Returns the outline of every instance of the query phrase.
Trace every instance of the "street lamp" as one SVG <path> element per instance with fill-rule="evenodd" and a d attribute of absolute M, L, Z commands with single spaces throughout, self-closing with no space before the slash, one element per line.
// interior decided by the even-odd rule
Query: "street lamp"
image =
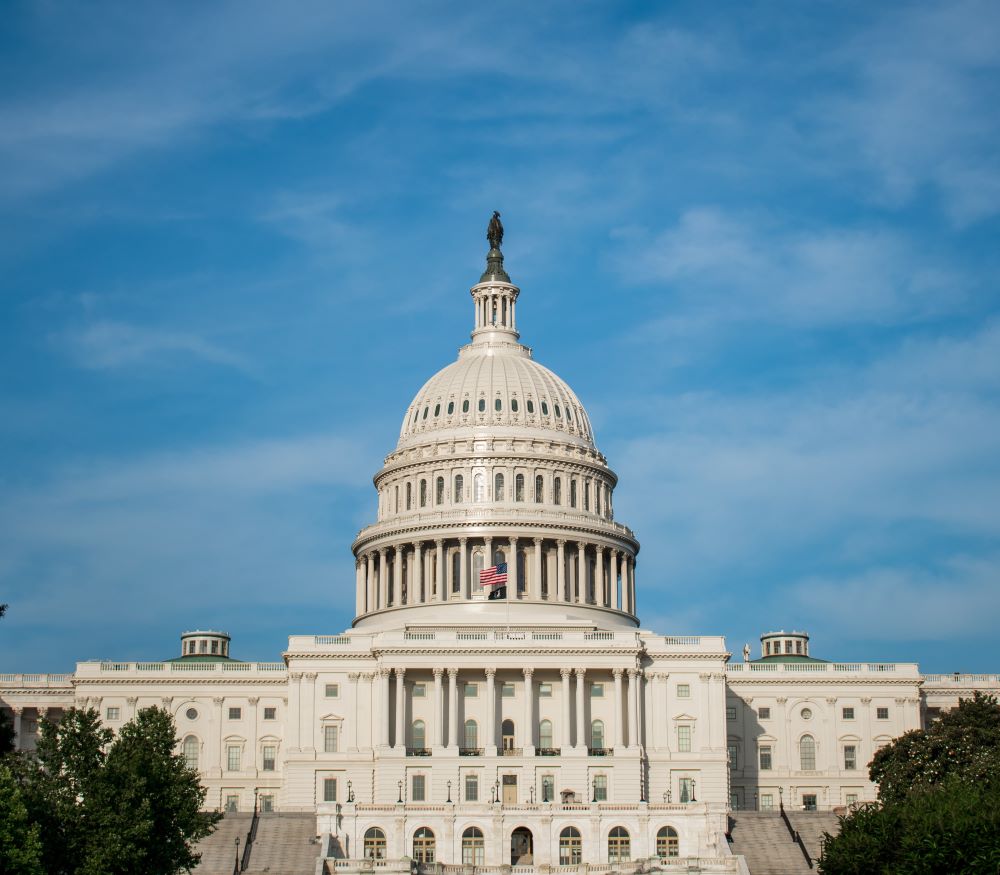
<path fill-rule="evenodd" d="M 691 802 L 696 802 L 696 780 L 692 778 L 692 793 Z"/>
<path fill-rule="evenodd" d="M 403 790 L 403 781 L 399 779 L 398 783 L 399 793 L 397 802 L 402 804 L 403 800 L 402 796 Z"/>
<path fill-rule="evenodd" d="M 758 793 L 754 792 L 754 810 L 759 810 L 758 797 Z"/>
<path fill-rule="evenodd" d="M 783 787 L 779 786 L 779 809 L 783 812 Z"/>
<path fill-rule="evenodd" d="M 535 787 L 531 786 L 529 789 L 530 804 L 534 804 L 535 798 Z"/>
<path fill-rule="evenodd" d="M 672 791 L 669 789 L 664 792 L 663 797 L 663 801 L 668 804 L 672 801 Z"/>
<path fill-rule="evenodd" d="M 452 802 L 451 797 L 451 791 L 452 781 L 448 779 L 447 784 L 447 802 L 450 803 Z"/>
<path fill-rule="evenodd" d="M 347 800 L 349 803 L 354 802 L 354 796 L 352 788 L 352 781 L 348 780 L 347 782 L 348 796 Z"/>

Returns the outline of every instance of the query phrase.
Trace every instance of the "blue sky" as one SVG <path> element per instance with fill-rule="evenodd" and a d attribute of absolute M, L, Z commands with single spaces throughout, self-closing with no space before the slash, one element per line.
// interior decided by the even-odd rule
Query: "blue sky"
<path fill-rule="evenodd" d="M 452 360 L 472 325 L 468 288 L 480 274 L 490 211 L 503 211 L 508 272 L 522 288 L 518 325 L 539 359 L 569 381 L 590 411 L 600 446 L 620 476 L 615 510 L 643 542 L 638 573 L 643 624 L 665 634 L 727 634 L 733 653 L 771 627 L 809 629 L 815 654 L 832 659 L 918 660 L 927 671 L 997 671 L 996 628 L 1000 613 L 1000 69 L 1000 10 L 995 3 L 262 3 L 86 4 L 8 3 L 0 33 L 0 594 L 11 608 L 0 626 L 0 671 L 64 671 L 83 658 L 154 659 L 175 655 L 180 630 L 205 625 L 230 630 L 238 657 L 276 659 L 290 633 L 330 633 L 349 626 L 353 607 L 352 537 L 375 514 L 371 476 L 394 445 L 403 411 L 425 378 Z"/>

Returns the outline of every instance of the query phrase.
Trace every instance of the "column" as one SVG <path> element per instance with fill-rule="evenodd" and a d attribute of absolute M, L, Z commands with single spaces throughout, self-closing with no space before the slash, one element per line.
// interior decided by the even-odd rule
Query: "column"
<path fill-rule="evenodd" d="M 570 685 L 571 669 L 564 668 L 560 670 L 562 682 L 562 724 L 560 732 L 561 744 L 563 753 L 567 752 L 572 745 L 571 730 L 571 690 Z"/>
<path fill-rule="evenodd" d="M 129 697 L 126 699 L 128 707 L 128 720 L 134 720 L 136 713 L 137 697 Z"/>
<path fill-rule="evenodd" d="M 575 671 L 576 675 L 576 741 L 578 747 L 583 748 L 587 747 L 587 735 L 585 727 L 585 687 L 586 689 L 585 677 L 586 669 L 577 668 Z"/>
<path fill-rule="evenodd" d="M 444 542 L 442 538 L 435 541 L 436 549 L 436 582 L 438 599 L 443 602 L 447 600 L 448 594 L 445 581 L 446 582 L 444 552 Z"/>
<path fill-rule="evenodd" d="M 305 749 L 310 751 L 315 750 L 316 724 L 315 714 L 316 692 L 316 679 L 319 675 L 314 672 L 304 673 L 302 682 L 305 705 L 305 738 L 307 742 Z"/>
<path fill-rule="evenodd" d="M 405 668 L 396 667 L 395 671 L 396 681 L 396 699 L 395 742 L 394 747 L 398 750 L 404 750 L 406 741 L 405 736 Z"/>
<path fill-rule="evenodd" d="M 393 604 L 397 606 L 404 603 L 402 596 L 402 584 L 403 550 L 402 544 L 394 547 L 393 578 Z"/>
<path fill-rule="evenodd" d="M 565 547 L 566 541 L 560 538 L 557 542 L 557 579 L 556 583 L 557 591 L 557 601 L 562 602 L 570 601 L 566 593 L 566 584 Z"/>
<path fill-rule="evenodd" d="M 628 699 L 628 717 L 629 729 L 628 746 L 633 748 L 639 745 L 640 725 L 638 714 L 638 682 L 639 670 L 631 667 L 628 671 L 629 676 Z"/>
<path fill-rule="evenodd" d="M 523 669 L 525 696 L 525 729 L 523 733 L 522 747 L 525 755 L 532 755 L 534 746 L 534 711 L 533 668 L 527 666 Z"/>
<path fill-rule="evenodd" d="M 485 751 L 486 755 L 496 755 L 497 728 L 495 700 L 495 676 L 496 668 L 489 667 L 485 669 L 486 679 L 486 701 L 487 707 L 486 728 L 484 742 Z"/>
<path fill-rule="evenodd" d="M 605 588 L 604 547 L 597 544 L 595 548 L 596 555 L 594 589 L 595 587 L 595 604 L 602 605 L 606 605 Z"/>
<path fill-rule="evenodd" d="M 458 720 L 458 693 L 457 684 L 458 668 L 448 668 L 449 680 L 449 724 L 450 746 L 457 749 L 459 743 Z"/>
<path fill-rule="evenodd" d="M 493 559 L 493 541 L 492 537 L 484 537 L 484 557 L 483 568 L 489 568 L 494 564 Z M 479 585 L 479 581 L 473 581 L 473 589 Z"/>
<path fill-rule="evenodd" d="M 388 579 L 387 550 L 386 546 L 379 548 L 379 607 L 383 609 L 388 606 Z"/>
<path fill-rule="evenodd" d="M 254 772 L 255 776 L 261 764 L 258 759 L 257 741 L 258 735 L 258 709 L 259 697 L 248 697 L 248 701 L 250 706 L 249 722 L 250 736 L 248 746 L 247 757 L 249 761 L 252 758 Z"/>
<path fill-rule="evenodd" d="M 622 567 L 624 559 L 624 552 L 616 552 L 613 559 L 612 576 L 612 591 L 611 593 L 612 603 L 611 607 L 621 611 L 622 603 L 622 589 L 619 577 Z"/>
<path fill-rule="evenodd" d="M 616 600 L 617 560 L 618 552 L 615 548 L 609 548 L 608 569 L 608 575 L 606 595 L 605 607 L 613 608 L 617 607 Z"/>
<path fill-rule="evenodd" d="M 24 750 L 24 746 L 22 736 L 22 715 L 23 709 L 20 707 L 12 707 L 13 717 L 13 728 L 15 736 L 15 750 Z"/>
<path fill-rule="evenodd" d="M 542 563 L 542 538 L 535 538 L 534 543 L 533 566 L 532 574 L 530 575 L 527 593 L 530 598 L 541 599 Z M 551 592 L 549 596 L 551 600 Z"/>
<path fill-rule="evenodd" d="M 614 686 L 614 715 L 613 726 L 612 747 L 616 748 L 624 745 L 624 738 L 622 722 L 622 684 L 623 668 L 613 668 Z"/>
<path fill-rule="evenodd" d="M 367 563 L 366 588 L 367 596 L 367 611 L 371 612 L 377 609 L 378 605 L 377 596 L 377 583 L 375 575 L 375 552 L 369 552 L 366 557 Z"/>
<path fill-rule="evenodd" d="M 353 717 L 348 721 L 347 730 L 347 748 L 348 752 L 358 752 L 358 723 L 360 715 L 359 697 L 360 693 L 358 681 L 362 674 L 357 672 L 353 672 L 348 674 L 350 685 L 350 695 L 353 707 Z"/>
<path fill-rule="evenodd" d="M 460 585 L 459 590 L 460 594 L 460 598 L 466 599 L 469 597 L 468 580 L 468 550 L 467 548 L 468 540 L 467 536 L 459 538 L 460 548 Z"/>
<path fill-rule="evenodd" d="M 586 546 L 584 542 L 578 542 L 577 563 L 577 599 L 579 603 L 583 604 L 587 602 L 587 581 L 586 558 Z"/>
<path fill-rule="evenodd" d="M 513 594 L 508 590 L 508 596 L 514 598 L 521 598 L 521 581 L 519 577 L 520 564 L 517 549 L 517 538 L 512 536 L 509 540 L 509 565 L 508 569 L 509 577 L 509 581 L 513 581 Z"/>
<path fill-rule="evenodd" d="M 418 541 L 414 544 L 414 566 L 412 575 L 413 579 L 411 587 L 412 591 L 409 599 L 410 603 L 424 603 L 426 599 L 423 589 L 424 585 L 423 548 L 422 542 Z"/>
<path fill-rule="evenodd" d="M 434 720 L 431 729 L 432 746 L 436 744 L 443 746 L 447 744 L 447 739 L 444 732 L 445 725 L 444 712 L 444 705 L 442 693 L 442 680 L 444 669 L 435 667 L 433 671 L 434 681 Z"/>
<path fill-rule="evenodd" d="M 636 585 L 635 578 L 636 557 L 634 555 L 630 563 L 629 585 L 631 614 L 636 615 L 637 611 Z"/>
<path fill-rule="evenodd" d="M 389 741 L 390 697 L 389 679 L 390 669 L 381 667 L 378 671 L 379 695 L 379 700 L 381 713 L 379 723 L 378 743 L 380 747 L 388 747 Z"/>
<path fill-rule="evenodd" d="M 356 560 L 356 602 L 355 615 L 360 617 L 364 612 L 364 603 L 365 599 L 363 570 L 362 561 L 359 556 Z"/>

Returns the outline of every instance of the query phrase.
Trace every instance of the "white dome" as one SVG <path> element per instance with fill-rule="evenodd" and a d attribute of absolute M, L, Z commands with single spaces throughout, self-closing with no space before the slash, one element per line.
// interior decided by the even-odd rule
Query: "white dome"
<path fill-rule="evenodd" d="M 400 431 L 399 448 L 422 439 L 443 437 L 442 432 L 486 428 L 493 433 L 506 427 L 528 432 L 555 431 L 564 439 L 573 439 L 589 447 L 594 447 L 591 425 L 586 412 L 576 395 L 562 379 L 532 359 L 530 350 L 518 343 L 504 342 L 477 343 L 464 347 L 460 352 L 459 360 L 438 372 L 425 383 L 407 409 Z"/>

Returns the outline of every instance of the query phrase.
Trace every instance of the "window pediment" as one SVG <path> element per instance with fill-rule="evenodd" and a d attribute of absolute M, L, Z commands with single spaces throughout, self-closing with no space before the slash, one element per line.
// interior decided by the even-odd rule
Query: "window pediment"
<path fill-rule="evenodd" d="M 332 713 L 329 713 L 320 718 L 320 722 L 324 724 L 333 723 L 342 723 L 344 718 L 340 715 Z"/>
<path fill-rule="evenodd" d="M 693 722 L 697 719 L 696 718 L 686 713 L 681 713 L 683 714 L 678 715 L 673 718 L 674 721 Z"/>

